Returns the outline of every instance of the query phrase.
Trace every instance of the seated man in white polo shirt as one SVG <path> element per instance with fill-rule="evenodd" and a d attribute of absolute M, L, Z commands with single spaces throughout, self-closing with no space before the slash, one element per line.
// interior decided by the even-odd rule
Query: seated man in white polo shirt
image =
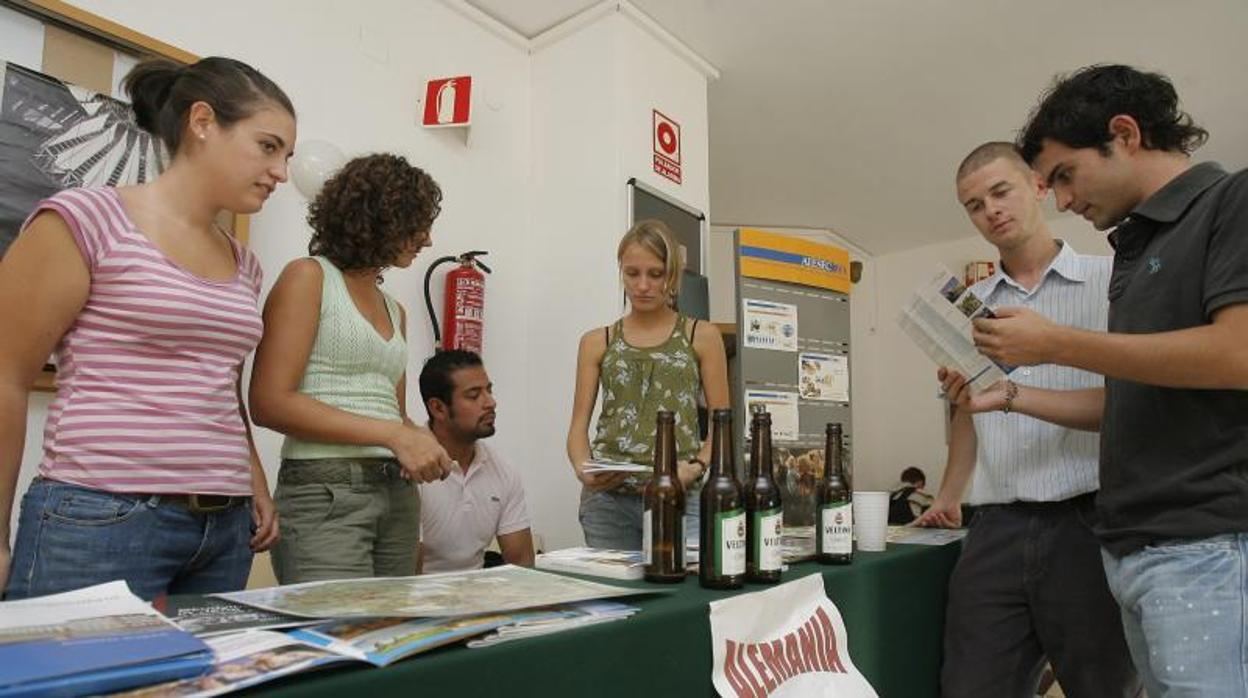
<path fill-rule="evenodd" d="M 429 428 L 456 464 L 445 480 L 420 485 L 422 542 L 418 571 L 428 573 L 482 568 L 485 551 L 496 536 L 505 563 L 527 566 L 534 565 L 534 551 L 523 487 L 519 475 L 491 449 L 477 441 L 495 434 L 496 403 L 492 394 L 492 384 L 479 356 L 471 351 L 447 350 L 436 354 L 425 363 L 419 378 L 421 396 L 429 416 Z"/>

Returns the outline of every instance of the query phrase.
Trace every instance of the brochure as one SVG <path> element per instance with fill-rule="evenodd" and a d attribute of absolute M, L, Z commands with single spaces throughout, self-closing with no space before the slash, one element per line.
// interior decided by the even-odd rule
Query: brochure
<path fill-rule="evenodd" d="M 202 638 L 245 630 L 276 629 L 308 625 L 318 621 L 263 610 L 207 595 L 187 594 L 159 597 L 153 602 L 153 606 L 179 627 Z"/>
<path fill-rule="evenodd" d="M 511 613 L 477 615 L 453 618 L 407 619 L 401 618 L 380 618 L 337 621 L 290 631 L 291 637 L 339 654 L 368 662 L 377 666 L 385 666 L 395 661 L 514 623 L 537 622 L 564 617 L 568 613 L 557 610 L 537 610 Z"/>
<path fill-rule="evenodd" d="M 216 654 L 216 661 L 209 673 L 202 676 L 150 686 L 121 694 L 127 698 L 194 698 L 220 695 L 264 683 L 288 675 L 335 663 L 348 662 L 353 659 L 329 651 L 308 645 L 283 633 L 259 630 L 242 632 L 210 638 L 207 642 Z"/>
<path fill-rule="evenodd" d="M 125 581 L 116 581 L 64 593 L 0 603 L 0 696 L 101 693 L 204 674 L 213 662 L 211 650 L 203 641 L 177 627 L 130 591 Z"/>
<path fill-rule="evenodd" d="M 643 551 L 632 551 L 578 547 L 536 555 L 536 567 L 540 569 L 628 580 L 638 580 L 643 578 L 645 563 Z"/>

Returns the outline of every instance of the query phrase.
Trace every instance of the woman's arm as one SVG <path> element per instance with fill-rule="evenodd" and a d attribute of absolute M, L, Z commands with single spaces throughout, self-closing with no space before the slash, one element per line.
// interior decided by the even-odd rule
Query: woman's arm
<path fill-rule="evenodd" d="M 597 399 L 602 357 L 606 350 L 606 341 L 601 327 L 584 333 L 579 343 L 573 407 L 567 439 L 567 456 L 577 478 L 588 487 L 595 490 L 608 489 L 621 483 L 627 475 L 619 473 L 584 474 L 581 465 L 592 456 L 588 431 L 593 409 Z"/>
<path fill-rule="evenodd" d="M 244 367 L 240 364 L 236 391 L 241 419 L 244 426 L 248 445 L 253 496 L 252 507 L 252 515 L 256 530 L 250 541 L 250 547 L 253 552 L 262 552 L 270 549 L 277 541 L 280 536 L 280 529 L 277 509 L 271 495 L 260 457 L 255 446 L 250 422 L 241 389 L 241 378 Z"/>
<path fill-rule="evenodd" d="M 26 432 L 29 391 L 47 359 L 86 303 L 90 286 L 90 273 L 67 224 L 57 213 L 47 211 L 39 214 L 13 242 L 0 262 L 0 316 L 0 428 L 0 585 L 7 583 L 10 561 L 10 522 Z"/>
<path fill-rule="evenodd" d="M 283 271 L 269 295 L 264 308 L 265 332 L 256 353 L 249 394 L 252 415 L 255 423 L 303 440 L 326 443 L 378 446 L 390 449 L 408 473 L 421 481 L 441 480 L 449 466 L 449 458 L 431 434 L 398 421 L 371 418 L 335 408 L 299 391 L 319 326 L 323 271 L 315 260 L 305 258 L 290 263 Z"/>

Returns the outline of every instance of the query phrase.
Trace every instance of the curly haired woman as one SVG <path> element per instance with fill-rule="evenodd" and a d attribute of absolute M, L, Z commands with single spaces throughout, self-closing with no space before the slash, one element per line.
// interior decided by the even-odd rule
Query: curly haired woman
<path fill-rule="evenodd" d="M 414 574 L 419 528 L 419 497 L 414 481 L 426 482 L 444 478 L 451 461 L 428 429 L 416 426 L 406 415 L 405 376 L 407 363 L 406 314 L 402 307 L 379 287 L 384 268 L 409 266 L 420 250 L 430 244 L 430 229 L 440 210 L 441 190 L 429 175 L 397 155 L 377 154 L 354 159 L 329 180 L 309 208 L 308 221 L 314 232 L 308 248 L 311 256 L 288 263 L 269 295 L 264 310 L 265 333 L 258 349 L 249 391 L 254 422 L 285 434 L 276 494 L 282 537 L 272 556 L 277 577 L 283 584 L 318 580 Z"/>

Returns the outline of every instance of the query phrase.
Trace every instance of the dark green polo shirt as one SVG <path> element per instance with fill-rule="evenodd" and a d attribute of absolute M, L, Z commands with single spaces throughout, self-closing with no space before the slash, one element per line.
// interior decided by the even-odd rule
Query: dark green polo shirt
<path fill-rule="evenodd" d="M 1098 535 L 1110 552 L 1121 555 L 1161 540 L 1203 538 L 1220 534 L 1248 531 L 1248 391 L 1163 388 L 1124 380 L 1107 379 L 1105 413 L 1102 427 Z M 1192 166 L 1138 206 L 1110 236 L 1115 252 L 1109 295 L 1108 330 L 1117 333 L 1160 333 L 1208 325 L 1219 308 L 1248 301 L 1248 170 L 1229 175 L 1214 162 Z"/>

